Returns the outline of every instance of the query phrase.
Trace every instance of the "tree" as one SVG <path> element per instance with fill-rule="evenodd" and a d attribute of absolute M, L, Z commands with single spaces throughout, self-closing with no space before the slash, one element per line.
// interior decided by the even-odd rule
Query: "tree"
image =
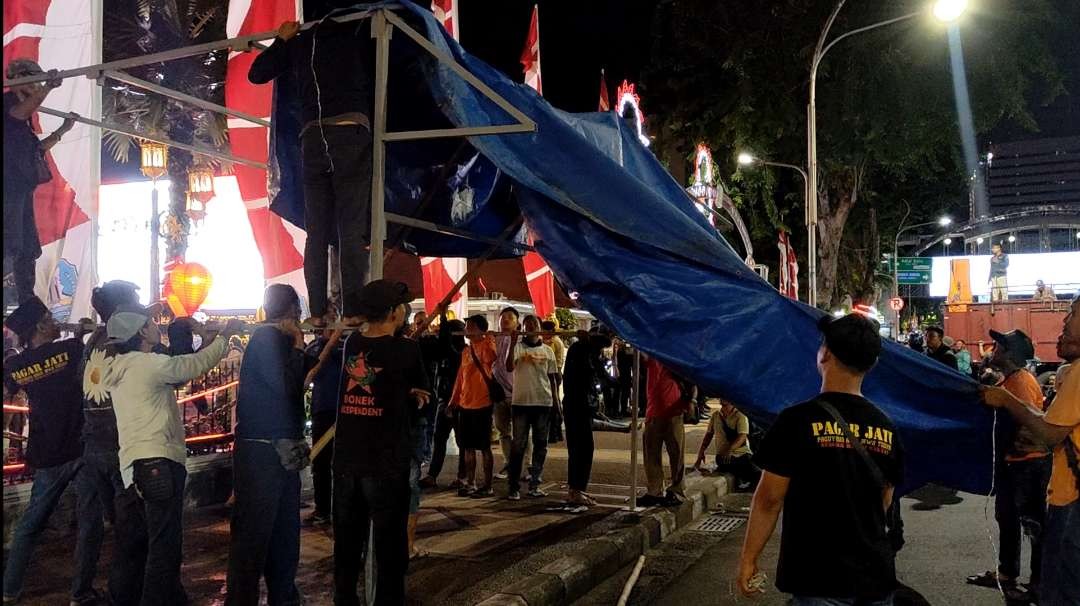
<path fill-rule="evenodd" d="M 225 38 L 226 5 L 216 0 L 110 0 L 105 8 L 103 57 L 107 61 L 153 53 Z M 103 115 L 106 121 L 121 124 L 149 134 L 163 135 L 182 143 L 198 142 L 216 149 L 224 149 L 227 142 L 225 117 L 133 86 L 110 81 L 103 94 Z M 219 104 L 224 104 L 224 73 L 227 50 L 127 69 L 131 76 Z M 177 226 L 178 231 L 167 239 L 167 259 L 184 258 L 190 221 L 186 211 L 188 172 L 193 163 L 192 153 L 172 147 L 169 154 L 168 171 L 171 184 L 167 223 Z M 107 131 L 104 136 L 104 146 L 120 162 L 127 162 L 138 142 L 128 135 Z"/>
<path fill-rule="evenodd" d="M 891 240 L 899 226 L 896 210 L 906 198 L 914 210 L 913 219 L 948 208 L 963 209 L 967 171 L 961 153 L 945 29 L 924 19 L 915 19 L 844 40 L 826 56 L 818 73 L 819 238 L 819 301 L 824 305 L 837 303 L 845 293 L 859 294 L 873 283 L 882 243 Z M 652 59 L 643 79 L 661 149 L 684 150 L 701 139 L 714 149 L 717 159 L 732 158 L 736 150 L 749 149 L 760 157 L 805 165 L 809 62 L 821 28 L 835 2 L 822 0 L 811 3 L 788 0 L 767 3 L 739 0 L 722 3 L 698 1 L 660 3 L 655 14 Z M 1040 127 L 1031 109 L 1066 93 L 1051 32 L 1068 28 L 1069 0 L 1035 0 L 1021 4 L 998 0 L 987 0 L 961 26 L 976 132 L 983 133 L 1005 126 L 1035 131 Z M 768 186 L 740 189 L 743 206 L 764 214 L 750 221 L 773 227 L 762 231 L 772 240 L 786 218 L 800 217 L 801 195 L 782 195 L 774 213 L 760 197 L 775 195 Z M 846 4 L 833 28 L 833 35 L 924 7 L 924 2 L 886 3 Z M 798 192 L 802 183 L 779 181 L 779 193 Z M 851 233 L 847 228 L 854 221 L 877 232 Z M 865 200 L 873 200 L 873 212 L 855 212 Z"/>

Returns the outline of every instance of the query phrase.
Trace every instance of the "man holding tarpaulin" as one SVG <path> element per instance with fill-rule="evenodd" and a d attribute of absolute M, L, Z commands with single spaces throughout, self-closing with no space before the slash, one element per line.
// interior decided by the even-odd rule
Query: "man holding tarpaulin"
<path fill-rule="evenodd" d="M 282 23 L 272 44 L 255 59 L 247 76 L 252 83 L 263 84 L 289 73 L 297 79 L 302 108 L 301 150 L 302 154 L 306 240 L 304 254 L 304 273 L 309 299 L 312 326 L 325 327 L 327 310 L 328 247 L 332 246 L 340 261 L 342 308 L 342 322 L 349 325 L 358 325 L 359 290 L 366 281 L 369 259 L 372 138 L 370 124 L 373 90 L 370 74 L 373 58 L 368 20 L 339 22 L 327 17 L 302 32 L 299 23 L 292 21 Z"/>
<path fill-rule="evenodd" d="M 1047 491 L 1047 509 L 1043 532 L 1042 575 L 1038 590 L 1039 603 L 1043 606 L 1062 606 L 1080 604 L 1080 492 L 1080 371 L 1076 367 L 1080 354 L 1080 297 L 1074 299 L 1057 344 L 1057 354 L 1071 365 L 1060 380 L 1056 397 L 1047 407 L 1045 416 L 1032 411 L 1030 406 L 1004 388 L 983 387 L 983 398 L 988 405 L 1005 409 L 1040 441 L 1053 448 L 1052 470 Z"/>

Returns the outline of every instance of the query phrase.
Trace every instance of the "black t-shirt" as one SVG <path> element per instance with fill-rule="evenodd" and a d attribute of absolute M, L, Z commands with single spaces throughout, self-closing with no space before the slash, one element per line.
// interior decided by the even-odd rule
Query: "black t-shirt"
<path fill-rule="evenodd" d="M 408 473 L 413 447 L 410 435 L 410 427 L 419 414 L 417 402 L 410 393 L 411 389 L 429 390 L 428 380 L 423 364 L 419 346 L 416 342 L 402 337 L 388 336 L 372 338 L 355 333 L 347 338 L 344 350 L 334 457 L 334 471 L 370 477 L 382 477 Z"/>
<path fill-rule="evenodd" d="M 114 453 L 119 452 L 118 433 L 115 413 L 111 394 L 105 385 L 104 379 L 113 358 L 108 356 L 104 343 L 107 339 L 105 328 L 98 328 L 90 337 L 86 344 L 83 365 L 77 375 L 81 377 L 84 417 L 83 437 L 86 452 Z"/>
<path fill-rule="evenodd" d="M 829 414 L 817 402 L 823 399 L 831 403 L 858 436 L 888 482 L 897 487 L 903 480 L 903 447 L 890 419 L 866 399 L 849 394 L 825 393 L 810 401 L 792 406 L 781 413 L 764 438 L 754 458 L 756 464 L 767 471 L 791 479 L 784 504 L 781 546 L 776 585 L 782 592 L 803 596 L 872 599 L 881 598 L 896 589 L 894 554 L 886 534 L 882 487 L 876 486 L 868 465 L 850 445 Z"/>
<path fill-rule="evenodd" d="M 568 411 L 594 411 L 599 407 L 601 387 L 612 382 L 601 364 L 598 352 L 586 341 L 577 341 L 568 348 L 563 371 L 564 409 Z"/>
<path fill-rule="evenodd" d="M 31 411 L 29 419 L 30 429 L 26 458 L 28 464 L 34 468 L 47 468 L 56 466 L 78 458 L 82 453 L 81 431 L 83 423 L 81 378 L 78 374 L 83 348 L 80 339 L 67 339 L 46 344 L 20 353 L 5 361 L 4 380 L 9 392 L 14 393 L 21 389 L 26 392 Z"/>

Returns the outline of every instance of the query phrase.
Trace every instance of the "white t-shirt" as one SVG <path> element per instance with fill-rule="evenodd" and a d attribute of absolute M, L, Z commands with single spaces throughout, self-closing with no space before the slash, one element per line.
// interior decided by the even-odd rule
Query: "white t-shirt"
<path fill-rule="evenodd" d="M 512 405 L 531 406 L 553 406 L 551 384 L 549 376 L 558 372 L 555 355 L 552 349 L 547 345 L 542 343 L 538 346 L 531 347 L 520 341 L 515 347 L 514 353 L 515 369 L 513 373 L 513 380 Z"/>

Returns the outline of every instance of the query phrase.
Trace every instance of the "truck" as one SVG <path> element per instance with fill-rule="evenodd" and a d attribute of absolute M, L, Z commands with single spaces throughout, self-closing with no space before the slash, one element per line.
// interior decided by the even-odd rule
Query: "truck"
<path fill-rule="evenodd" d="M 1063 327 L 1063 322 L 1070 309 L 1070 302 L 1063 300 L 1047 301 L 1018 300 L 982 303 L 952 304 L 944 305 L 944 332 L 955 339 L 964 340 L 975 361 L 980 359 L 978 342 L 991 342 L 989 331 L 1007 332 L 1019 328 L 1031 338 L 1035 349 L 1035 371 L 1041 382 L 1045 384 L 1047 377 L 1063 362 L 1058 355 L 1056 346 Z"/>

